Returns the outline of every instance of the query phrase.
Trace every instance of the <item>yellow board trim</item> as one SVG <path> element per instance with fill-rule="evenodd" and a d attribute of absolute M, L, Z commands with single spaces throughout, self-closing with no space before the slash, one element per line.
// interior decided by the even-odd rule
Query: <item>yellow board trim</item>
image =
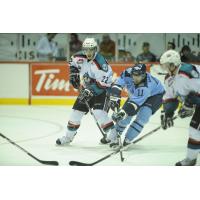
<path fill-rule="evenodd" d="M 75 101 L 75 99 L 31 99 L 31 105 L 73 105 Z"/>
<path fill-rule="evenodd" d="M 73 105 L 76 99 L 75 98 L 73 99 L 31 99 L 31 105 Z M 0 98 L 0 105 L 29 105 L 29 101 L 28 99 L 20 98 Z M 121 102 L 122 104 L 120 105 L 123 105 L 125 103 L 126 99 L 123 98 Z M 179 102 L 179 108 L 180 110 L 181 105 Z M 163 106 L 162 107 L 163 109 Z"/>
<path fill-rule="evenodd" d="M 20 98 L 0 98 L 0 106 L 1 104 L 4 105 L 10 105 L 14 104 L 21 105 L 28 105 L 29 104 L 28 99 Z"/>
<path fill-rule="evenodd" d="M 72 105 L 74 104 L 76 99 L 74 98 L 75 99 L 71 98 L 73 99 L 31 99 L 31 105 Z M 18 98 L 1 98 L 0 101 L 0 105 L 29 105 L 29 101 L 28 99 Z M 123 98 L 122 101 L 122 105 L 123 105 L 125 101 Z"/>

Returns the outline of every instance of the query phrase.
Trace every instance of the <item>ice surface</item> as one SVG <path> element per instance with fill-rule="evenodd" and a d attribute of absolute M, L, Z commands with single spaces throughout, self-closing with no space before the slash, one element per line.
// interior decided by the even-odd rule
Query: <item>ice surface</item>
<path fill-rule="evenodd" d="M 73 160 L 90 163 L 99 159 L 112 152 L 112 150 L 106 145 L 101 145 L 99 142 L 102 136 L 96 125 L 94 120 L 89 113 L 83 118 L 81 126 L 73 142 L 69 145 L 60 147 L 55 145 L 56 139 L 64 135 L 69 115 L 71 110 L 71 106 L 0 106 L 0 132 L 15 142 L 40 159 L 45 160 L 54 160 L 58 161 L 60 165 L 68 166 L 69 161 Z M 185 158 L 188 134 L 188 129 L 190 118 L 184 119 L 175 119 L 175 126 L 165 131 L 161 129 L 137 143 L 124 152 L 125 161 L 121 163 L 119 154 L 117 154 L 98 164 L 98 165 L 109 166 L 163 166 L 173 166 L 176 162 Z M 34 160 L 21 150 L 9 143 L 4 139 L 0 137 L 0 165 L 10 165 L 31 166 L 39 165 L 41 164 Z M 143 135 L 157 127 L 160 126 L 160 111 L 158 111 L 151 119 L 139 136 Z M 198 160 L 198 166 L 200 163 Z"/>

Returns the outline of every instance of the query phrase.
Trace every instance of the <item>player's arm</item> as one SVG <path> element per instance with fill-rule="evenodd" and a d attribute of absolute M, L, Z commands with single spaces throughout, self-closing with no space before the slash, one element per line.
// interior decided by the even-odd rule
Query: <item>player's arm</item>
<path fill-rule="evenodd" d="M 115 82 L 111 88 L 110 99 L 110 108 L 114 111 L 116 112 L 118 109 L 119 111 L 121 99 L 121 93 L 123 89 L 125 86 L 125 72 L 122 72 L 122 74 L 120 76 Z"/>
<path fill-rule="evenodd" d="M 123 119 L 127 116 L 134 116 L 137 112 L 139 108 L 147 99 L 150 95 L 150 91 L 146 88 L 140 87 L 142 88 L 137 89 L 134 94 L 130 97 L 129 98 L 125 103 L 122 108 L 117 113 L 113 113 L 112 118 L 114 121 L 118 121 Z"/>
<path fill-rule="evenodd" d="M 199 99 L 197 94 L 198 94 L 199 89 L 200 85 L 198 83 L 195 79 L 190 79 L 181 75 L 179 75 L 177 81 L 176 85 L 177 93 L 179 97 L 183 103 L 181 108 L 178 113 L 181 118 L 189 117 L 193 115 L 194 111 L 194 103 L 195 105 L 198 101 L 198 98 L 200 104 L 200 97 Z M 180 86 L 182 87 L 179 87 Z"/>
<path fill-rule="evenodd" d="M 130 106 L 128 106 L 132 109 L 128 109 L 127 107 L 127 114 L 132 116 L 135 115 L 139 107 L 144 104 L 146 100 L 150 97 L 151 93 L 150 95 L 150 89 L 146 87 L 140 87 L 136 89 L 133 95 L 129 98 L 129 102 Z"/>
<path fill-rule="evenodd" d="M 165 84 L 165 93 L 163 97 L 163 109 L 161 113 L 161 125 L 163 129 L 166 129 L 174 125 L 173 118 L 175 112 L 178 107 L 179 103 L 179 101 L 175 92 L 174 87 L 174 78 L 167 74 L 165 77 L 164 86 Z"/>
<path fill-rule="evenodd" d="M 75 58 L 72 56 L 70 61 L 69 62 L 70 76 L 69 74 L 70 78 L 69 76 L 70 85 L 71 83 L 75 89 L 79 89 L 80 85 L 80 79 L 79 70 L 77 65 L 76 58 Z"/>

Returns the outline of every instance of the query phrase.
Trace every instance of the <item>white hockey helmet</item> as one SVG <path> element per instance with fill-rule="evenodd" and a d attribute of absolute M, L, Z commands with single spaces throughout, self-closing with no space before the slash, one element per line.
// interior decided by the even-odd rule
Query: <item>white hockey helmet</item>
<path fill-rule="evenodd" d="M 180 65 L 181 64 L 181 60 L 180 56 L 178 52 L 174 50 L 169 50 L 164 53 L 163 54 L 160 59 L 160 64 L 163 65 L 168 63 L 170 64 L 174 64 L 176 67 Z"/>
<path fill-rule="evenodd" d="M 83 51 L 87 57 L 88 59 L 92 59 L 93 58 L 95 53 L 97 50 L 97 43 L 94 38 L 86 38 L 83 43 L 82 46 Z"/>

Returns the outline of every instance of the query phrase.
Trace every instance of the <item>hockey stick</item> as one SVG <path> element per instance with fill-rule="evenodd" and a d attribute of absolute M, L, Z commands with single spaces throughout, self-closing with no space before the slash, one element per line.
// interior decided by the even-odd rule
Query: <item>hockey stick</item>
<path fill-rule="evenodd" d="M 135 144 L 145 138 L 151 135 L 160 129 L 161 129 L 161 126 L 160 126 L 156 128 L 142 136 L 134 141 L 130 144 L 124 147 L 120 148 L 113 152 L 94 162 L 90 163 L 86 163 L 77 161 L 71 161 L 70 160 L 69 165 L 74 166 L 92 166 L 101 162 L 118 153 L 128 148 L 130 145 Z M 177 117 L 176 115 L 173 119 L 175 120 Z"/>
<path fill-rule="evenodd" d="M 96 123 L 96 124 L 103 136 L 104 137 L 105 137 L 105 133 L 104 132 L 100 126 L 94 114 L 87 101 L 87 100 L 84 99 L 84 102 L 88 109 L 90 113 L 93 117 Z"/>
<path fill-rule="evenodd" d="M 83 98 L 84 102 L 90 113 L 93 117 L 97 126 L 98 127 L 100 131 L 104 138 L 106 135 L 100 126 L 92 110 L 93 109 L 91 109 L 89 104 L 85 98 Z M 79 86 L 78 90 L 80 94 L 81 92 L 81 88 Z"/>
<path fill-rule="evenodd" d="M 102 134 L 104 138 L 105 136 L 106 138 L 106 135 L 100 126 L 92 110 L 89 105 L 89 104 L 86 99 L 84 99 L 84 103 L 85 103 L 90 113 L 93 117 L 97 125 L 97 126 Z M 120 146 L 121 148 L 122 146 L 121 137 L 119 133 L 118 136 L 118 138 Z M 120 153 L 120 157 L 122 163 L 124 160 L 124 159 L 122 151 Z M 80 92 L 80 89 L 79 90 Z"/>
<path fill-rule="evenodd" d="M 122 135 L 118 134 L 118 138 L 120 147 L 120 149 L 123 148 L 122 141 L 121 140 L 121 136 Z M 121 162 L 123 162 L 125 158 L 124 159 L 123 154 L 121 150 L 120 152 L 120 156 Z"/>
<path fill-rule="evenodd" d="M 118 135 L 117 134 L 119 144 L 119 148 L 123 148 L 122 142 L 121 139 L 121 134 L 119 132 L 117 133 Z M 120 152 L 120 156 L 121 162 L 123 162 L 125 158 L 124 159 L 123 154 L 121 150 Z M 116 113 L 120 110 L 117 108 L 116 108 L 114 109 L 114 113 Z M 117 122 L 116 121 L 116 123 L 117 123 Z"/>
<path fill-rule="evenodd" d="M 39 162 L 39 163 L 47 165 L 52 165 L 56 166 L 60 164 L 56 161 L 47 161 L 41 160 L 37 158 L 30 153 L 26 150 L 20 146 L 10 139 L 5 136 L 1 133 L 0 132 L 0 136 L 7 140 L 7 141 L 17 147 L 23 151 L 31 157 Z"/>

